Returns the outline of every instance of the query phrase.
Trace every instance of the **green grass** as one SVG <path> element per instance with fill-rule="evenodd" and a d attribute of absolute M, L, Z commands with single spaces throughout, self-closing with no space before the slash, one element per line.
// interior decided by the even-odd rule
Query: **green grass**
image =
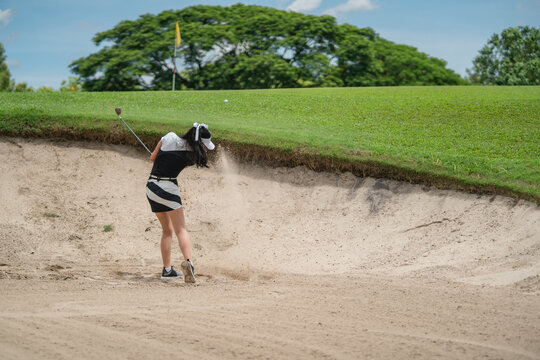
<path fill-rule="evenodd" d="M 113 225 L 109 224 L 105 225 L 103 227 L 104 230 L 102 231 L 106 232 L 110 232 L 114 230 L 114 229 Z"/>
<path fill-rule="evenodd" d="M 237 145 L 256 145 L 285 152 L 296 151 L 343 163 L 371 163 L 417 173 L 427 177 L 440 177 L 479 188 L 491 186 L 530 198 L 540 199 L 540 87 L 469 87 L 409 87 L 220 91 L 83 93 L 0 93 L 0 133 L 44 136 L 59 129 L 107 134 L 112 131 L 132 136 L 115 115 L 114 107 L 122 107 L 124 120 L 143 138 L 156 140 L 167 130 L 182 133 L 195 121 L 209 124 L 215 140 Z"/>

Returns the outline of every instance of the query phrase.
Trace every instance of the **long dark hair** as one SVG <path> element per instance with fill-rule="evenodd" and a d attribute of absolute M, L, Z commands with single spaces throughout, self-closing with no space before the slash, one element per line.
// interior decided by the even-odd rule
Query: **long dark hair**
<path fill-rule="evenodd" d="M 195 141 L 196 127 L 191 127 L 181 138 L 187 141 L 193 151 L 193 160 L 197 167 L 208 167 L 207 163 L 208 159 L 204 146 L 201 141 L 201 137 L 210 138 L 210 132 L 206 128 L 202 127 L 199 128 L 199 137 L 198 141 Z"/>

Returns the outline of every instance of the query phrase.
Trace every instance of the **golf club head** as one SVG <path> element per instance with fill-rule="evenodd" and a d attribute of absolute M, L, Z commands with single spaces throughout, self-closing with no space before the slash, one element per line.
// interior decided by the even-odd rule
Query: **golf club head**
<path fill-rule="evenodd" d="M 115 111 L 118 116 L 120 116 L 121 112 L 121 108 L 117 107 L 116 109 L 115 107 Z"/>

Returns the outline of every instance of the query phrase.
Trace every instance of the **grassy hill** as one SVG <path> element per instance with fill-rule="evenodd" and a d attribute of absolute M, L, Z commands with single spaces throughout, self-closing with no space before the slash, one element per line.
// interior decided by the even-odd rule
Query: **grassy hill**
<path fill-rule="evenodd" d="M 182 133 L 194 122 L 203 122 L 209 125 L 216 141 L 229 147 L 240 156 L 283 165 L 303 164 L 318 170 L 349 170 L 361 175 L 372 175 L 445 187 L 518 196 L 540 202 L 540 87 L 468 87 L 313 88 L 307 89 L 225 91 L 62 93 L 0 93 L 0 134 L 23 136 L 60 136 L 137 144 L 136 140 L 115 115 L 114 107 L 122 107 L 122 117 L 151 148 L 167 130 Z"/>

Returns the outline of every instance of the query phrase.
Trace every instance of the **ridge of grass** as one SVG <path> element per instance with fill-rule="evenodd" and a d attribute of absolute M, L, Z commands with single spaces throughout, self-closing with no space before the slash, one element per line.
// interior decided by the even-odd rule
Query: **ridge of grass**
<path fill-rule="evenodd" d="M 216 142 L 229 147 L 241 158 L 282 165 L 305 165 L 316 170 L 348 170 L 358 175 L 384 177 L 440 187 L 508 195 L 540 202 L 540 87 L 393 87 L 387 88 L 355 88 L 166 92 L 66 93 L 0 93 L 0 134 L 16 136 L 55 136 L 120 143 L 138 144 L 136 140 L 114 114 L 114 107 L 122 107 L 124 119 L 151 149 L 165 132 L 184 133 L 194 121 L 208 123 Z"/>

